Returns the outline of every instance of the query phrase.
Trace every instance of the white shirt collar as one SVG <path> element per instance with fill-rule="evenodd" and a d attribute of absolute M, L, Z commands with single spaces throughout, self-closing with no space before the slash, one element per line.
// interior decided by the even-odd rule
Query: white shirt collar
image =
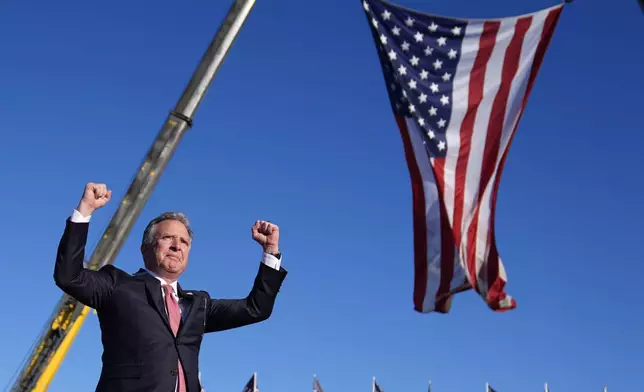
<path fill-rule="evenodd" d="M 145 267 L 145 271 L 160 281 L 161 285 L 165 285 L 168 284 L 168 283 L 152 271 L 146 268 Z M 176 294 L 178 294 L 177 287 L 177 281 L 174 282 L 170 284 L 173 289 L 173 293 Z"/>

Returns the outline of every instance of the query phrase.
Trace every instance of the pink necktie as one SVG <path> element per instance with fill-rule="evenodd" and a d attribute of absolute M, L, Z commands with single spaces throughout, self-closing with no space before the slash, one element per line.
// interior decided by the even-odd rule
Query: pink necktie
<path fill-rule="evenodd" d="M 181 317 L 179 306 L 176 300 L 174 299 L 172 287 L 169 285 L 162 285 L 165 293 L 165 301 L 168 312 L 169 319 L 172 330 L 175 336 L 177 333 L 179 328 Z M 186 392 L 184 373 L 182 365 L 179 360 L 178 367 L 179 374 L 178 381 L 178 385 L 177 392 Z"/>

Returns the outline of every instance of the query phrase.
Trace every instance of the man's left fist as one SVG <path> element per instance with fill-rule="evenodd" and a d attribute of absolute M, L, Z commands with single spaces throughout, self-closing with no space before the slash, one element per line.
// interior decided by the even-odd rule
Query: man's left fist
<path fill-rule="evenodd" d="M 268 253 L 275 254 L 279 253 L 279 249 L 278 245 L 279 239 L 279 227 L 271 222 L 265 221 L 256 221 L 252 228 L 251 227 L 253 239 L 258 242 L 262 246 L 264 251 Z"/>

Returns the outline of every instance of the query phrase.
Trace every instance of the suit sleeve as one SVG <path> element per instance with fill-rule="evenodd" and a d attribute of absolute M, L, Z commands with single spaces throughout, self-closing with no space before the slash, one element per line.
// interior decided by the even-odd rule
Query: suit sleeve
<path fill-rule="evenodd" d="M 283 268 L 275 269 L 263 263 L 260 263 L 259 271 L 255 278 L 253 286 L 248 296 L 243 299 L 209 299 L 207 308 L 205 332 L 213 332 L 226 330 L 260 322 L 269 318 L 273 310 L 276 297 L 283 281 L 287 275 L 287 271 Z"/>
<path fill-rule="evenodd" d="M 110 272 L 112 266 L 107 266 L 98 271 L 91 270 L 84 268 L 85 248 L 88 233 L 89 223 L 77 223 L 68 219 L 62 237 L 59 242 L 54 272 L 54 278 L 56 285 L 66 293 L 85 305 L 97 309 L 108 299 L 113 290 L 115 282 L 114 277 Z"/>

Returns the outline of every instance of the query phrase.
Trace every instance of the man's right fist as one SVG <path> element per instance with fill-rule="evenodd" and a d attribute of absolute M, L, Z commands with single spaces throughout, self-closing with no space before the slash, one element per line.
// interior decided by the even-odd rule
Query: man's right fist
<path fill-rule="evenodd" d="M 77 209 L 84 217 L 90 216 L 96 210 L 104 206 L 111 198 L 111 190 L 108 190 L 106 184 L 98 184 L 89 182 L 86 186 L 82 197 L 77 208 Z"/>

